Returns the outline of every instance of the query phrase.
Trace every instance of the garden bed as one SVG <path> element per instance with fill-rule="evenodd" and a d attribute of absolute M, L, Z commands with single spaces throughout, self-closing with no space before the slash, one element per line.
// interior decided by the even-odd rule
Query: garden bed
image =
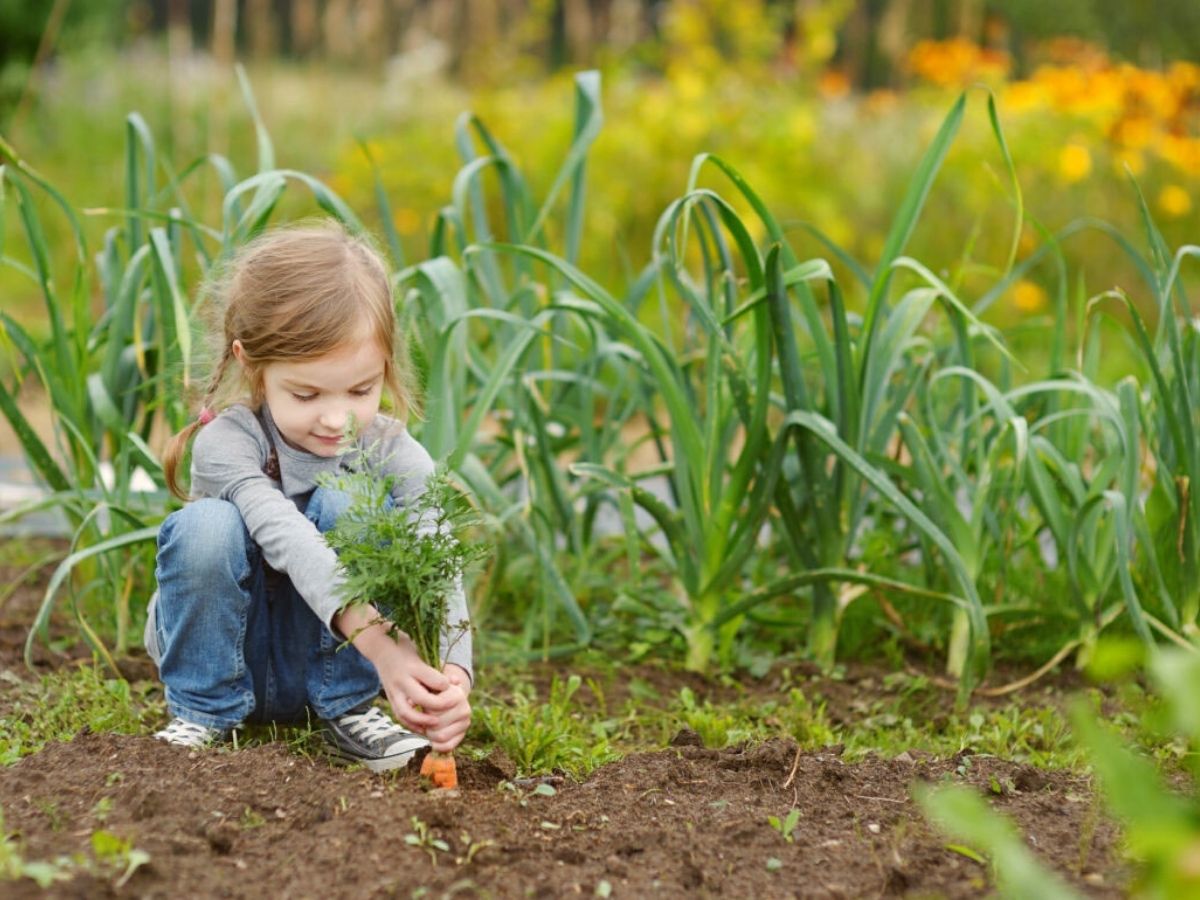
<path fill-rule="evenodd" d="M 194 753 L 138 736 L 82 734 L 0 771 L 0 804 L 27 860 L 50 860 L 65 854 L 88 854 L 97 829 L 110 833 L 150 855 L 122 890 L 140 896 L 298 896 L 315 890 L 325 897 L 410 896 L 422 889 L 473 896 L 695 896 L 979 896 L 988 884 L 987 868 L 951 848 L 925 824 L 908 794 L 912 783 L 950 778 L 1000 792 L 993 802 L 1018 822 L 1040 854 L 1090 895 L 1118 897 L 1122 872 L 1115 860 L 1116 829 L 1101 817 L 1084 779 L 988 758 L 931 759 L 919 753 L 844 764 L 836 748 L 799 754 L 789 740 L 713 751 L 699 746 L 695 735 L 684 731 L 671 749 L 632 755 L 602 768 L 580 784 L 564 779 L 516 780 L 502 756 L 460 761 L 462 785 L 456 797 L 426 793 L 410 772 L 381 777 L 293 754 L 281 744 Z M 61 896 L 95 895 L 109 889 L 121 866 L 113 863 L 110 878 L 96 868 L 56 887 Z M 767 817 L 783 818 L 792 807 L 800 812 L 788 842 Z M 40 892 L 27 880 L 15 894 Z"/>
<path fill-rule="evenodd" d="M 250 746 L 191 752 L 158 743 L 146 734 L 100 733 L 85 729 L 69 740 L 51 744 L 0 771 L 0 799 L 9 858 L 42 865 L 52 896 L 332 896 L 752 896 L 756 897 L 979 896 L 992 884 L 987 866 L 931 828 L 910 796 L 913 784 L 948 780 L 973 785 L 1019 825 L 1032 847 L 1087 896 L 1119 896 L 1126 876 L 1117 847 L 1119 837 L 1086 778 L 968 751 L 936 757 L 916 746 L 893 756 L 850 754 L 839 746 L 804 749 L 783 738 L 708 749 L 697 732 L 681 727 L 664 750 L 631 753 L 579 780 L 556 776 L 523 779 L 500 749 L 473 760 L 470 740 L 459 755 L 461 788 L 453 797 L 425 792 L 414 770 L 381 776 L 333 765 L 302 732 L 257 733 Z M 652 665 L 598 673 L 593 680 L 609 710 L 652 707 L 627 695 L 635 682 L 662 699 L 686 691 L 714 709 L 788 702 L 781 678 L 718 682 Z M 37 674 L 20 665 L 20 645 L 48 573 L 42 572 L 10 597 L 0 629 L 0 668 L 5 672 L 0 714 L 13 716 L 15 698 L 43 672 L 72 669 L 78 646 L 58 657 L 37 644 Z M 888 699 L 883 672 L 855 666 L 837 680 L 790 674 L 827 705 L 833 723 L 860 718 Z M 569 664 L 533 666 L 527 674 L 539 699 L 551 693 L 555 677 L 575 669 Z M 149 662 L 135 658 L 127 664 L 135 699 L 154 695 Z M 31 878 L 3 884 L 5 896 L 44 895 Z M 927 693 L 927 718 L 945 717 L 951 694 Z M 581 691 L 574 702 L 581 714 L 599 700 L 596 691 Z M 17 569 L 0 566 L 8 582 Z M 52 629 L 65 636 L 70 623 Z"/>

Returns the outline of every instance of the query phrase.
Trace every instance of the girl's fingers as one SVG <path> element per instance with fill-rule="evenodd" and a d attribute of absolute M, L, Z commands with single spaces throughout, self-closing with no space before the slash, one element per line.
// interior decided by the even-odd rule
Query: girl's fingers
<path fill-rule="evenodd" d="M 446 675 L 429 666 L 424 666 L 412 672 L 412 677 L 424 687 L 434 693 L 441 693 L 451 686 L 451 681 Z"/>
<path fill-rule="evenodd" d="M 419 706 L 426 711 L 443 712 L 452 708 L 459 702 L 459 698 L 448 695 L 448 692 L 434 693 L 418 682 L 413 684 L 407 692 L 408 699 L 415 705 Z"/>
<path fill-rule="evenodd" d="M 430 732 L 425 735 L 429 738 L 433 750 L 440 752 L 450 752 L 461 743 L 466 728 L 447 728 Z"/>
<path fill-rule="evenodd" d="M 416 709 L 412 700 L 406 696 L 401 696 L 398 701 L 393 703 L 393 710 L 398 718 L 410 729 L 421 731 L 437 726 L 440 721 L 437 716 Z"/>

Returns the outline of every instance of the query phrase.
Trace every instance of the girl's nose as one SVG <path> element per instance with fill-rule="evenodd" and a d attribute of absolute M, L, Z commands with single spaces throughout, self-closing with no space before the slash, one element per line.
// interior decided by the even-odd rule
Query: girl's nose
<path fill-rule="evenodd" d="M 347 411 L 339 406 L 335 406 L 322 411 L 320 422 L 321 426 L 332 431 L 339 431 L 344 430 L 347 420 Z"/>

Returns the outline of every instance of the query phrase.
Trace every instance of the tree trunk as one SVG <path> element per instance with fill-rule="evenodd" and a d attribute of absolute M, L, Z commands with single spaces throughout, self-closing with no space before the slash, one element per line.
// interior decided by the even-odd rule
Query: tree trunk
<path fill-rule="evenodd" d="M 878 47 L 888 66 L 888 84 L 895 86 L 904 70 L 906 51 L 909 45 L 909 18 L 912 0 L 892 0 L 884 12 L 879 28 Z"/>
<path fill-rule="evenodd" d="M 387 14 L 384 0 L 358 0 L 354 24 L 356 51 L 355 55 L 360 59 L 365 59 L 373 66 L 377 68 L 382 65 L 388 53 L 388 35 L 386 26 Z"/>
<path fill-rule="evenodd" d="M 607 35 L 607 42 L 614 51 L 620 52 L 632 48 L 641 37 L 642 5 L 638 0 L 613 0 L 609 5 Z"/>
<path fill-rule="evenodd" d="M 568 62 L 576 65 L 585 65 L 591 56 L 592 26 L 588 0 L 563 0 L 564 31 Z"/>
<path fill-rule="evenodd" d="M 277 38 L 273 17 L 271 0 L 246 0 L 245 8 L 247 45 L 251 56 L 255 58 L 267 58 L 274 52 L 277 46 Z"/>
<path fill-rule="evenodd" d="M 355 50 L 352 22 L 352 5 L 350 0 L 330 0 L 325 11 L 323 33 L 325 40 L 325 50 L 331 58 L 342 60 L 353 58 Z"/>
<path fill-rule="evenodd" d="M 212 53 L 217 69 L 214 85 L 209 102 L 208 127 L 208 152 L 224 155 L 228 152 L 228 116 L 230 87 L 236 55 L 237 0 L 216 0 L 212 26 Z"/>
<path fill-rule="evenodd" d="M 191 24 L 187 0 L 170 0 L 168 7 L 167 40 L 168 66 L 167 88 L 168 92 L 168 103 L 171 110 L 170 120 L 168 153 L 179 156 L 181 144 L 190 136 L 183 132 L 190 120 L 188 116 L 178 114 L 177 109 L 183 102 L 183 96 L 187 91 L 187 80 L 181 73 L 181 67 L 186 65 L 193 49 Z"/>
<path fill-rule="evenodd" d="M 310 55 L 317 49 L 319 32 L 319 13 L 317 0 L 292 0 L 291 11 L 291 42 L 292 52 L 299 57 L 306 57 Z"/>

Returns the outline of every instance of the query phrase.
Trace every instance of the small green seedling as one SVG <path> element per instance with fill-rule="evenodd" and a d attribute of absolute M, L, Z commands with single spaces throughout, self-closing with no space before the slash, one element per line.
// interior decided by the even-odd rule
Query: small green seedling
<path fill-rule="evenodd" d="M 782 820 L 776 816 L 768 816 L 767 820 L 770 826 L 778 832 L 787 843 L 792 843 L 794 840 L 793 833 L 800 818 L 800 811 L 796 808 L 792 808 Z"/>
<path fill-rule="evenodd" d="M 115 879 L 113 883 L 114 888 L 119 889 L 127 883 L 136 870 L 150 861 L 150 854 L 134 846 L 130 840 L 104 830 L 93 831 L 91 842 L 93 854 L 98 864 L 112 872 Z"/>
<path fill-rule="evenodd" d="M 437 852 L 449 853 L 450 848 L 447 842 L 434 836 L 428 825 L 415 815 L 410 818 L 413 831 L 405 836 L 405 843 L 410 846 L 416 847 L 428 853 L 432 864 L 437 866 Z"/>
<path fill-rule="evenodd" d="M 488 839 L 477 841 L 473 840 L 470 834 L 465 830 L 460 833 L 459 839 L 462 846 L 466 849 L 465 855 L 457 856 L 455 860 L 456 865 L 469 865 L 479 853 L 486 849 L 495 845 L 495 841 Z"/>

